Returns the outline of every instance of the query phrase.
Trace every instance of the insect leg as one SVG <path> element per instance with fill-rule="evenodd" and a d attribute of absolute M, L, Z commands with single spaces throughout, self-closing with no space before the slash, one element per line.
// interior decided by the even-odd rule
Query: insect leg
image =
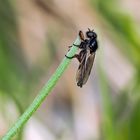
<path fill-rule="evenodd" d="M 82 41 L 85 41 L 83 32 L 81 31 L 79 31 L 79 36 Z M 75 46 L 80 48 L 81 44 L 80 45 L 72 44 Z M 81 43 L 82 43 L 82 42 L 81 41 Z"/>
<path fill-rule="evenodd" d="M 81 63 L 82 60 L 84 55 L 86 54 L 86 50 L 84 49 L 85 50 L 81 50 L 79 54 L 75 54 L 74 56 L 70 57 L 66 55 L 64 56 L 69 59 L 77 58 L 80 63 Z"/>
<path fill-rule="evenodd" d="M 70 57 L 66 55 L 64 56 L 69 59 L 77 58 L 78 61 L 81 62 L 81 56 L 78 54 L 73 55 L 75 56 Z"/>
<path fill-rule="evenodd" d="M 81 49 L 84 48 L 85 44 L 84 41 L 85 41 L 83 32 L 81 31 L 79 31 L 79 36 L 82 41 L 80 44 L 81 45 L 73 44 L 73 45 Z M 68 48 L 71 48 L 73 46 L 68 46 Z M 68 49 L 68 51 L 69 51 L 69 50 Z"/>
<path fill-rule="evenodd" d="M 84 42 L 81 42 L 80 45 L 72 44 L 75 46 L 81 49 L 83 49 L 85 45 Z M 68 52 L 72 46 L 68 46 L 69 50 L 68 48 Z"/>
<path fill-rule="evenodd" d="M 69 50 L 68 48 L 68 52 L 72 46 L 68 46 Z"/>
<path fill-rule="evenodd" d="M 75 46 L 79 48 L 80 48 L 80 45 L 72 44 Z M 68 46 L 69 50 L 68 48 L 68 52 L 72 46 Z"/>
<path fill-rule="evenodd" d="M 80 46 L 81 45 L 72 44 L 75 46 L 79 48 Z"/>

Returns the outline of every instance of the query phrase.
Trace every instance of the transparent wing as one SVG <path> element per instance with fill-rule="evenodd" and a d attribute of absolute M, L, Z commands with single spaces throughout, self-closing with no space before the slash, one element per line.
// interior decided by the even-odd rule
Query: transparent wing
<path fill-rule="evenodd" d="M 83 83 L 84 85 L 87 81 L 91 72 L 92 67 L 94 62 L 95 57 L 95 53 L 92 53 L 92 55 L 91 53 L 87 59 L 86 63 L 84 76 L 83 79 Z"/>
<path fill-rule="evenodd" d="M 81 55 L 81 62 L 79 66 L 76 74 L 76 78 L 77 86 L 78 86 L 82 87 L 83 83 L 83 81 L 86 70 L 85 67 L 86 69 L 86 58 L 87 54 L 84 50 Z"/>

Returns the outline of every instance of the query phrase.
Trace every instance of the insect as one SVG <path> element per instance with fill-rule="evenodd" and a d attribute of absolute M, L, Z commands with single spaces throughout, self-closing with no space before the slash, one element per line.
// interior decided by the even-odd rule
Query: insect
<path fill-rule="evenodd" d="M 82 87 L 87 81 L 91 72 L 91 71 L 95 57 L 96 50 L 98 49 L 97 35 L 92 29 L 91 31 L 88 27 L 88 31 L 86 33 L 86 40 L 82 31 L 79 31 L 79 36 L 81 40 L 81 41 L 80 45 L 72 44 L 82 50 L 78 53 L 80 54 L 75 54 L 74 56 L 70 57 L 69 57 L 65 55 L 68 59 L 70 59 L 77 58 L 79 62 L 79 66 L 76 74 L 76 78 L 77 86 Z"/>

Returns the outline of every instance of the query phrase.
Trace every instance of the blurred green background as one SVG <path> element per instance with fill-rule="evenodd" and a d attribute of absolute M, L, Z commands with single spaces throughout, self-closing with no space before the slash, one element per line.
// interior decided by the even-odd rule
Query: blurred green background
<path fill-rule="evenodd" d="M 78 62 L 73 60 L 69 67 L 65 72 L 52 92 L 18 135 L 13 138 L 15 140 L 77 140 L 140 140 L 140 88 L 140 30 L 139 26 L 140 22 L 140 4 L 139 0 L 124 0 L 120 1 L 114 0 L 70 0 L 17 0 L 13 1 L 7 0 L 1 0 L 0 3 L 0 138 L 4 135 L 9 128 L 25 110 L 33 100 L 45 83 L 53 73 L 61 61 L 68 50 L 67 46 L 71 45 L 77 36 L 79 30 L 87 31 L 87 28 L 94 29 L 98 36 L 99 48 L 97 52 L 95 61 L 90 78 L 87 83 L 82 89 L 76 86 L 75 77 L 76 71 L 78 67 Z"/>

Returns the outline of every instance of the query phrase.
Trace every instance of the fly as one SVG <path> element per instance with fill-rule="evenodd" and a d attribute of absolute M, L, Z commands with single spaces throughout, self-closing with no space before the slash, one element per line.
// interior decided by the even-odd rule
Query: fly
<path fill-rule="evenodd" d="M 79 31 L 79 36 L 81 40 L 81 41 L 80 45 L 77 45 L 73 44 L 82 50 L 79 52 L 81 53 L 77 54 L 73 55 L 75 56 L 69 57 L 65 55 L 66 57 L 70 59 L 77 58 L 79 62 L 79 66 L 76 74 L 76 78 L 77 86 L 81 87 L 85 84 L 86 84 L 87 81 L 91 72 L 92 67 L 94 62 L 96 50 L 98 49 L 97 34 L 92 30 L 88 29 L 88 31 L 86 33 L 86 40 L 82 31 Z"/>

